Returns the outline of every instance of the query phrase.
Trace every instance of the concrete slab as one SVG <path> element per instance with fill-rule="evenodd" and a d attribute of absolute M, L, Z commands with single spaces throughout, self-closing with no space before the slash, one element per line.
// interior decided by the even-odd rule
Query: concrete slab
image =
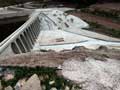
<path fill-rule="evenodd" d="M 92 40 L 90 38 L 83 36 L 78 35 L 73 33 L 66 32 L 61 30 L 42 30 L 40 34 L 39 35 L 37 42 L 40 44 L 38 45 L 53 45 L 60 44 L 71 43 L 82 42 L 80 41 Z"/>
<path fill-rule="evenodd" d="M 76 17 L 71 15 L 67 15 L 67 14 L 61 11 L 54 10 L 50 9 L 39 9 L 41 10 L 37 10 L 30 16 L 30 20 L 28 21 L 15 32 L 4 41 L 1 43 L 1 51 L 4 55 L 4 53 L 13 53 L 13 52 L 11 48 L 10 44 L 16 40 L 22 32 L 28 28 L 30 24 L 32 25 L 29 30 L 34 30 L 39 28 L 34 26 L 37 25 L 40 27 L 39 31 L 40 31 L 39 35 L 37 37 L 36 41 L 35 41 L 31 44 L 30 42 L 29 44 L 33 45 L 30 50 L 30 52 L 33 51 L 38 51 L 42 49 L 48 50 L 51 49 L 56 51 L 60 51 L 66 49 L 71 49 L 75 47 L 76 46 L 83 46 L 90 49 L 97 49 L 100 45 L 105 46 L 111 48 L 120 49 L 120 42 L 118 39 L 114 39 L 114 38 L 103 35 L 93 32 L 88 31 L 81 28 L 87 28 L 89 25 L 85 22 L 79 18 Z M 21 52 L 20 50 L 20 53 L 28 51 L 27 50 L 27 48 Z M 38 21 L 34 19 L 39 19 L 40 22 L 39 23 L 35 23 Z M 27 36 L 32 39 L 28 39 L 33 41 L 33 40 L 30 35 Z M 34 32 L 35 34 L 36 36 L 38 32 Z M 9 46 L 6 50 L 6 48 L 9 43 Z M 22 42 L 24 46 L 26 44 Z M 2 50 L 5 49 L 4 52 Z M 19 47 L 20 49 L 22 48 L 20 47 Z M 35 24 L 32 24 L 33 23 Z M 8 52 L 9 51 L 11 52 Z"/>
<path fill-rule="evenodd" d="M 71 49 L 75 47 L 76 46 L 85 46 L 86 48 L 93 49 L 97 49 L 99 46 L 104 45 L 107 47 L 111 48 L 115 48 L 120 49 L 120 40 L 118 39 L 107 36 L 93 32 L 82 29 L 84 27 L 88 27 L 89 25 L 87 23 L 80 19 L 76 17 L 71 15 L 67 15 L 63 12 L 55 10 L 52 11 L 47 13 L 46 16 L 47 16 L 52 20 L 47 20 L 47 18 L 43 19 L 42 17 L 42 22 L 41 27 L 42 25 L 42 30 L 39 35 L 37 40 L 34 46 L 33 51 L 35 50 L 39 50 L 43 49 L 47 50 L 51 49 L 57 51 L 63 50 L 66 49 Z M 51 24 L 50 27 L 53 28 L 49 30 L 49 27 L 48 23 L 52 23 L 53 22 L 57 25 Z M 59 29 L 55 28 L 57 27 L 61 29 Z M 68 25 L 65 25 L 66 24 Z"/>

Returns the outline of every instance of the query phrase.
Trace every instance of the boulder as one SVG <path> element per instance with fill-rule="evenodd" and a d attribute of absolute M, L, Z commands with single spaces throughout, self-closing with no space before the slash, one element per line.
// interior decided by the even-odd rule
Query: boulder
<path fill-rule="evenodd" d="M 120 90 L 120 60 L 110 59 L 110 58 L 105 61 L 99 60 L 97 60 L 93 58 L 86 58 L 86 60 L 84 62 L 80 59 L 76 58 L 78 59 L 74 59 L 70 60 L 70 59 L 65 61 L 62 66 L 62 71 L 63 77 L 64 77 L 72 81 L 77 83 L 80 86 L 78 87 L 74 86 L 73 85 L 71 90 L 77 90 L 76 88 L 84 90 Z"/>
<path fill-rule="evenodd" d="M 66 85 L 65 90 L 69 90 L 71 89 L 67 86 Z"/>
<path fill-rule="evenodd" d="M 24 87 L 23 86 L 26 82 L 26 78 L 22 79 L 20 79 L 16 84 L 14 88 L 16 89 L 14 90 L 20 90 L 22 88 L 20 87 Z"/>
<path fill-rule="evenodd" d="M 53 87 L 49 90 L 58 90 L 54 87 Z"/>
<path fill-rule="evenodd" d="M 26 83 L 25 83 L 21 89 L 22 90 L 42 90 L 41 87 L 39 78 L 35 73 L 34 75 L 30 77 Z"/>
<path fill-rule="evenodd" d="M 6 90 L 12 90 L 14 89 L 10 86 L 9 86 L 4 89 Z"/>
<path fill-rule="evenodd" d="M 0 90 L 2 90 L 2 86 L 1 81 L 0 79 Z"/>

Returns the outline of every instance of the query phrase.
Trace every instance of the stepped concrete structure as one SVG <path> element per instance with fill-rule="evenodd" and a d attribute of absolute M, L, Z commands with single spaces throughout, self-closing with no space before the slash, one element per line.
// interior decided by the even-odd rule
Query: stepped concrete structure
<path fill-rule="evenodd" d="M 93 32 L 82 29 L 85 28 L 89 28 L 89 25 L 85 22 L 79 18 L 72 15 L 68 15 L 68 14 L 58 10 L 48 9 L 38 9 L 29 16 L 29 20 L 25 23 L 13 33 L 3 41 L 0 44 L 0 55 L 6 55 L 10 54 L 11 55 L 29 52 L 44 50 L 51 50 L 60 51 L 66 49 L 71 49 L 75 47 L 76 46 L 84 46 L 87 48 L 91 49 L 95 49 L 102 45 L 107 46 L 105 47 L 120 49 L 120 40 L 115 38 L 110 37 Z"/>

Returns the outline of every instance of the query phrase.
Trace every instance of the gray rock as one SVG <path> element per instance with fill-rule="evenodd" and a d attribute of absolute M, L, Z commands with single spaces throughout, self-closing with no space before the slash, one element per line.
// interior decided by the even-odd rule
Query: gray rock
<path fill-rule="evenodd" d="M 4 89 L 6 90 L 12 90 L 14 89 L 10 86 L 9 86 Z"/>
<path fill-rule="evenodd" d="M 2 90 L 3 86 L 2 88 L 1 79 L 0 81 L 0 90 Z"/>
<path fill-rule="evenodd" d="M 100 47 L 96 50 L 108 51 L 108 48 L 105 46 L 98 46 Z"/>
<path fill-rule="evenodd" d="M 46 90 L 46 86 L 44 85 L 40 86 L 42 87 L 42 90 Z"/>
<path fill-rule="evenodd" d="M 66 85 L 65 90 L 69 90 L 71 89 L 67 86 Z"/>
<path fill-rule="evenodd" d="M 49 90 L 58 90 L 54 87 Z"/>
<path fill-rule="evenodd" d="M 26 83 L 26 79 L 24 78 L 25 79 L 20 79 L 16 84 L 14 88 L 16 89 L 14 90 L 20 90 L 22 88 L 20 87 L 24 87 L 22 86 Z"/>
<path fill-rule="evenodd" d="M 64 77 L 79 84 L 80 84 L 80 89 L 85 90 L 120 90 L 120 60 L 111 59 L 107 59 L 107 61 L 103 61 L 90 58 L 86 58 L 88 59 L 84 61 L 84 62 L 79 59 L 66 60 L 63 64 L 62 67 L 62 73 Z M 75 85 L 75 89 L 73 88 L 72 90 L 77 90 L 77 88 Z M 79 87 L 78 89 L 79 90 Z"/>
<path fill-rule="evenodd" d="M 21 89 L 22 90 L 42 90 L 41 87 L 39 78 L 35 73 L 34 75 L 30 77 L 26 83 L 25 83 Z"/>

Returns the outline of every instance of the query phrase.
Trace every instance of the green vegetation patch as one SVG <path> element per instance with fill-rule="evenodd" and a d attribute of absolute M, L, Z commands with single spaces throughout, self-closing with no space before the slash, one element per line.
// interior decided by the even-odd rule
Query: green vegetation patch
<path fill-rule="evenodd" d="M 90 22 L 85 20 L 90 25 L 90 28 L 87 28 L 87 30 L 93 30 L 93 31 L 97 31 L 101 33 L 106 34 L 113 37 L 120 38 L 120 29 L 113 29 L 113 28 L 108 28 L 102 25 L 97 23 L 97 22 Z M 86 29 L 86 28 L 85 29 Z"/>
<path fill-rule="evenodd" d="M 75 88 L 74 90 L 80 89 L 82 87 L 80 87 L 76 84 L 71 81 L 66 79 L 61 76 L 58 75 L 57 72 L 58 69 L 56 68 L 40 67 L 36 67 L 32 68 L 28 67 L 7 67 L 8 69 L 14 71 L 15 75 L 14 79 L 7 81 L 3 80 L 1 76 L 1 80 L 2 80 L 1 82 L 4 87 L 9 86 L 9 85 L 13 87 L 15 86 L 18 81 L 19 80 L 24 78 L 28 78 L 32 76 L 34 74 L 36 74 L 40 77 L 38 78 L 43 78 L 39 80 L 41 80 L 41 86 L 45 86 L 45 89 L 42 90 L 49 90 L 54 87 L 58 90 L 65 90 L 66 86 L 68 86 L 70 90 L 74 87 Z"/>
<path fill-rule="evenodd" d="M 14 86 L 17 82 L 18 80 L 23 78 L 32 76 L 33 74 L 42 75 L 43 75 L 43 76 L 47 74 L 51 76 L 52 75 L 56 75 L 56 69 L 55 68 L 51 68 L 39 67 L 41 68 L 37 67 L 33 68 L 27 67 L 6 67 L 10 69 L 8 70 L 13 70 L 15 73 L 15 78 L 11 80 L 7 81 L 2 80 L 3 87 L 4 86 L 8 86 L 9 85 Z"/>

